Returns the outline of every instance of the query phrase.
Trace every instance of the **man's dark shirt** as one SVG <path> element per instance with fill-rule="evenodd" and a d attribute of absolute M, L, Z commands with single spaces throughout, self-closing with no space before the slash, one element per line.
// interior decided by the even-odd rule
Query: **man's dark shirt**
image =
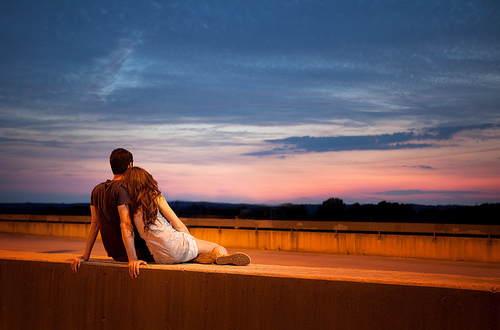
<path fill-rule="evenodd" d="M 127 262 L 128 258 L 122 238 L 118 208 L 119 205 L 130 204 L 128 193 L 123 187 L 119 180 L 108 180 L 101 183 L 94 188 L 91 195 L 91 203 L 95 208 L 95 210 L 103 244 L 108 256 L 113 258 L 114 260 Z M 148 249 L 144 240 L 142 240 L 134 227 L 135 245 L 137 255 L 140 260 L 150 261 L 154 260 Z"/>

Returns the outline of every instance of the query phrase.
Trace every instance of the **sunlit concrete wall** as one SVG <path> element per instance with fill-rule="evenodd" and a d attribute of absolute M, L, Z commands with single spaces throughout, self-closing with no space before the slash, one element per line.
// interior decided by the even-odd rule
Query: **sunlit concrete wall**
<path fill-rule="evenodd" d="M 222 229 L 194 228 L 190 232 L 197 238 L 216 242 L 227 247 L 310 252 L 378 256 L 435 259 L 473 261 L 490 262 L 500 262 L 500 239 L 457 237 L 443 237 L 400 235 L 345 233 L 298 232 Z"/>
<path fill-rule="evenodd" d="M 215 242 L 230 248 L 243 248 L 327 253 L 377 256 L 453 260 L 488 262 L 500 262 L 500 239 L 483 237 L 482 238 L 468 237 L 409 235 L 401 235 L 348 233 L 260 230 L 197 228 L 191 228 L 191 233 L 198 238 Z M 0 232 L 82 238 L 87 236 L 89 225 L 81 223 L 64 223 L 44 222 L 0 221 Z"/>
<path fill-rule="evenodd" d="M 0 232 L 35 235 L 50 236 L 55 236 L 73 238 L 86 238 L 91 224 L 79 223 L 65 223 L 43 222 L 26 222 L 4 221 L 0 221 Z M 100 233 L 98 237 L 100 239 Z"/>
<path fill-rule="evenodd" d="M 194 265 L 192 267 L 159 265 L 142 269 L 139 278 L 134 280 L 128 276 L 126 265 L 113 262 L 86 262 L 77 274 L 72 273 L 69 264 L 71 256 L 42 254 L 22 255 L 6 258 L 0 253 L 0 329 L 267 329 L 468 329 L 500 329 L 500 294 L 488 291 L 442 287 L 431 287 L 372 282 L 368 279 L 360 282 L 294 276 L 293 270 L 283 275 L 261 275 L 262 269 L 247 267 L 236 268 L 229 266 Z"/>

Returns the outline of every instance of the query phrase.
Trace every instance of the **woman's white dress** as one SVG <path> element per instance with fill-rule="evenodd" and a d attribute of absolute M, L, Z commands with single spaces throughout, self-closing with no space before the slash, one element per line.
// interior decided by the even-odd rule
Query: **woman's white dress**
<path fill-rule="evenodd" d="M 158 217 L 156 222 L 150 225 L 149 229 L 146 233 L 144 230 L 144 225 L 143 221 L 134 219 L 134 223 L 141 237 L 145 240 L 148 247 L 155 260 L 156 263 L 168 264 L 181 263 L 189 261 L 197 257 L 198 253 L 198 249 L 194 237 L 188 233 L 180 232 L 174 229 L 169 221 L 158 211 Z"/>

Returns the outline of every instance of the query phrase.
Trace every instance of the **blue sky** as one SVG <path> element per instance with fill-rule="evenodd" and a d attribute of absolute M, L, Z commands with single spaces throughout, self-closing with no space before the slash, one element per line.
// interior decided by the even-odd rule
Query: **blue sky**
<path fill-rule="evenodd" d="M 168 199 L 278 203 L 283 202 L 320 202 L 330 197 L 340 197 L 347 202 L 376 203 L 381 200 L 435 204 L 500 202 L 500 4 L 495 1 L 259 1 L 14 1 L 0 3 L 0 140 L 3 166 L 0 170 L 0 202 L 87 202 L 92 186 L 111 176 L 107 161 L 110 151 L 121 146 L 133 151 L 136 163 L 154 174 Z"/>

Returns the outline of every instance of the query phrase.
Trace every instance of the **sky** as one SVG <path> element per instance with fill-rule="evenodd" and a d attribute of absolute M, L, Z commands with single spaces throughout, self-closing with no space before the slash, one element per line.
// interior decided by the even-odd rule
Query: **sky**
<path fill-rule="evenodd" d="M 0 1 L 0 202 L 24 202 L 87 203 L 93 186 L 112 177 L 108 156 L 114 148 L 126 148 L 134 154 L 134 163 L 153 174 L 167 200 L 278 204 L 283 203 L 320 203 L 331 197 L 341 198 L 346 204 L 392 202 L 434 205 L 500 203 L 500 1 L 486 1 L 306 0 L 162 1 L 33 1 Z"/>

